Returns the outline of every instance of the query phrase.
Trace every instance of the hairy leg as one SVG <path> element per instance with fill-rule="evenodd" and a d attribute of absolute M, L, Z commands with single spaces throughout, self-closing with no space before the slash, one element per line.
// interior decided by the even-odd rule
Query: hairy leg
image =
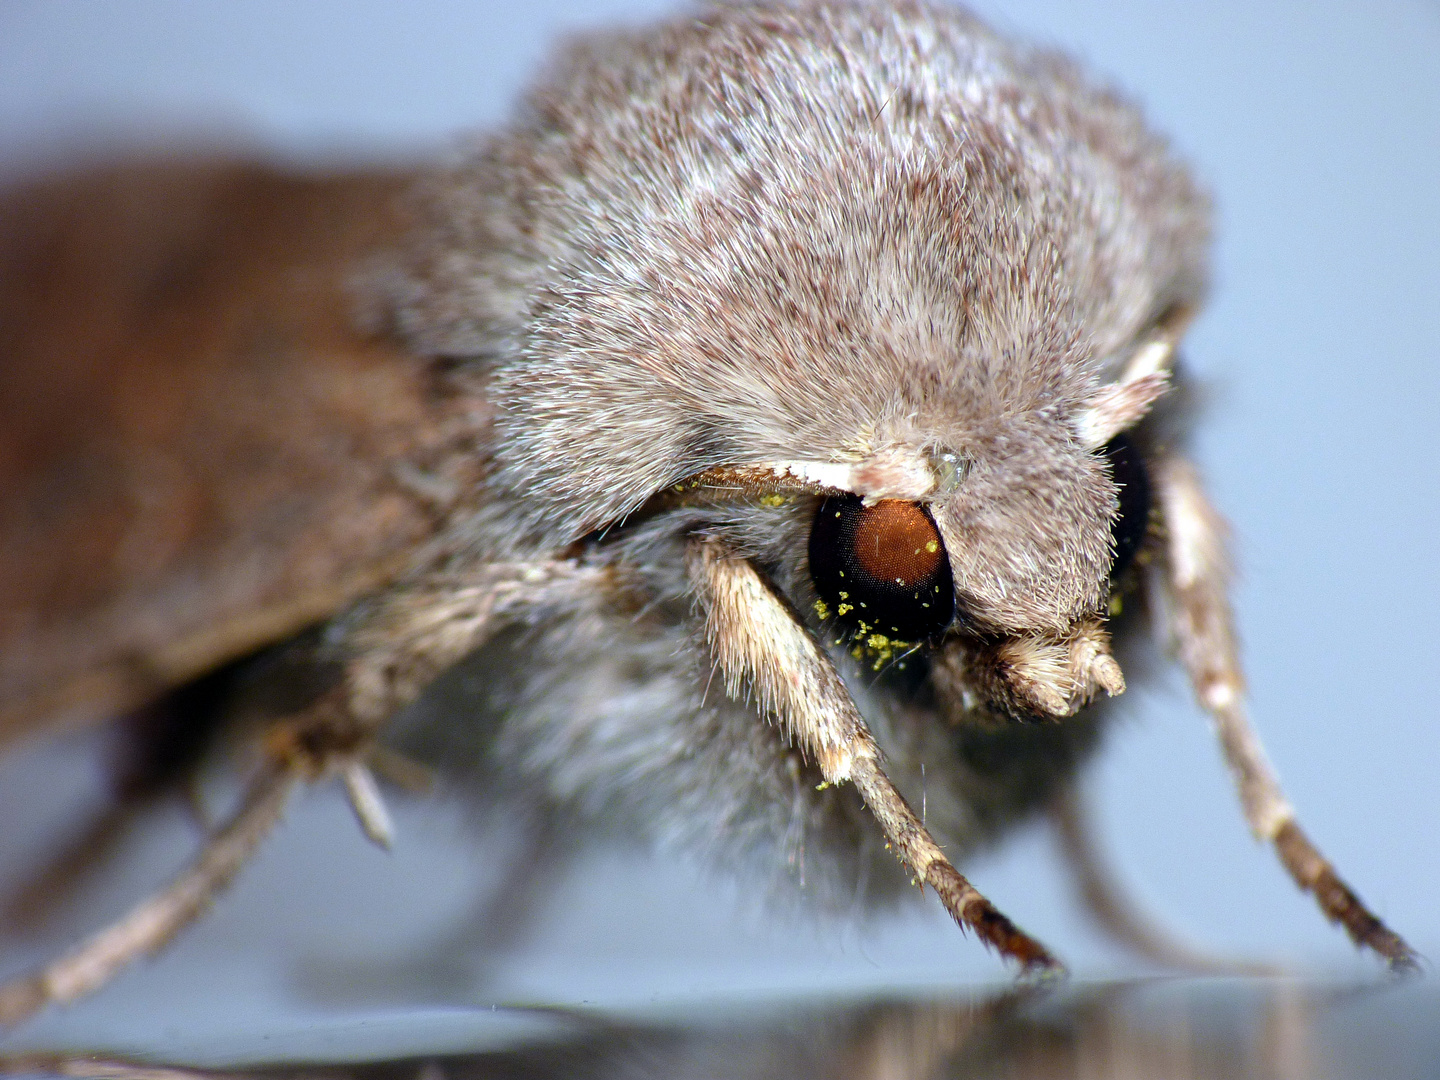
<path fill-rule="evenodd" d="M 921 882 L 931 885 L 954 920 L 1028 973 L 1062 973 L 1064 968 L 1043 945 L 1019 929 L 961 876 L 885 774 L 877 745 L 832 663 L 754 566 L 715 539 L 694 540 L 688 554 L 690 574 L 707 619 L 707 635 L 728 694 L 735 699 L 753 693 L 762 713 L 772 716 L 818 763 L 827 783 L 852 782 L 881 826 L 889 844 Z"/>
<path fill-rule="evenodd" d="M 10 1025 L 22 1021 L 50 1003 L 67 1003 L 97 990 L 134 959 L 155 952 L 201 914 L 216 895 L 227 886 L 279 820 L 299 777 L 295 772 L 267 767 L 252 783 L 237 813 L 205 846 L 196 860 L 163 891 L 145 900 L 121 918 L 37 972 L 0 986 L 0 1024 Z"/>
<path fill-rule="evenodd" d="M 99 989 L 130 962 L 159 950 L 199 916 L 236 875 L 278 821 L 298 784 L 339 777 L 363 830 L 377 844 L 390 842 L 389 819 L 370 770 L 375 736 L 387 718 L 418 696 L 430 681 L 478 647 L 504 622 L 533 611 L 580 602 L 608 583 L 607 572 L 566 559 L 532 563 L 487 564 L 467 574 L 430 575 L 378 597 L 344 626 L 341 681 L 302 711 L 271 724 L 262 739 L 262 761 L 237 811 L 203 846 L 192 863 L 166 887 L 41 970 L 0 985 L 0 1026 L 17 1024 L 51 1003 L 67 1003 Z"/>
<path fill-rule="evenodd" d="M 1195 469 L 1186 461 L 1171 457 L 1156 470 L 1156 488 L 1168 538 L 1158 586 L 1168 605 L 1171 634 L 1201 704 L 1210 714 L 1227 763 L 1235 779 L 1247 821 L 1256 838 L 1273 845 L 1280 860 L 1297 884 L 1313 895 L 1326 917 L 1342 925 L 1356 944 L 1380 954 L 1396 972 L 1416 969 L 1418 959 L 1410 946 L 1369 910 L 1303 832 L 1247 716 L 1243 701 L 1244 685 L 1228 596 L 1230 574 L 1224 522 L 1209 502 Z"/>

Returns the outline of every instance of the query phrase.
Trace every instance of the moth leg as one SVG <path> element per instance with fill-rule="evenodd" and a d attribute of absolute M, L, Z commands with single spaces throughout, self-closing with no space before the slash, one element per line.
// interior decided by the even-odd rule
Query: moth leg
<path fill-rule="evenodd" d="M 61 844 L 47 862 L 0 905 L 0 925 L 13 934 L 41 926 L 70 898 L 80 893 L 94 873 L 108 863 L 146 812 L 164 800 L 181 795 L 203 835 L 209 831 L 198 796 L 198 768 L 221 726 L 223 710 L 218 706 L 246 662 L 242 659 L 167 693 L 164 697 L 114 721 L 108 734 L 106 753 L 112 798 Z"/>
<path fill-rule="evenodd" d="M 386 593 L 363 610 L 345 631 L 340 649 L 345 658 L 344 693 L 348 717 L 367 735 L 372 735 L 392 714 L 414 701 L 432 681 L 482 645 L 499 627 L 516 618 L 525 618 L 543 611 L 576 607 L 612 590 L 614 575 L 610 568 L 573 559 L 548 559 L 532 561 L 488 563 L 465 571 L 431 573 Z"/>
<path fill-rule="evenodd" d="M 1162 461 L 1156 473 L 1158 499 L 1168 537 L 1159 585 L 1168 603 L 1170 629 L 1199 701 L 1211 716 L 1228 765 L 1236 781 L 1245 816 L 1256 838 L 1273 845 L 1282 864 L 1300 887 L 1313 895 L 1327 919 L 1341 924 L 1357 945 L 1381 955 L 1395 972 L 1417 969 L 1417 956 L 1407 943 L 1369 910 L 1303 832 L 1249 721 L 1243 702 L 1244 682 L 1228 598 L 1230 570 L 1226 550 L 1226 526 L 1209 502 L 1194 467 L 1177 457 Z"/>
<path fill-rule="evenodd" d="M 330 647 L 338 656 L 343 671 L 339 684 L 311 709 L 273 726 L 265 738 L 271 757 L 302 760 L 312 780 L 339 776 L 361 829 L 374 843 L 389 848 L 393 830 L 371 766 L 383 773 L 405 772 L 412 787 L 428 780 L 379 746 L 375 739 L 389 717 L 415 700 L 436 678 L 479 647 L 506 621 L 548 609 L 584 603 L 609 583 L 610 570 L 568 559 L 487 563 L 464 571 L 427 574 L 374 598 L 342 622 Z"/>
<path fill-rule="evenodd" d="M 279 821 L 290 796 L 302 777 L 299 771 L 279 764 L 265 767 L 251 783 L 236 813 L 204 847 L 194 862 L 165 889 L 140 903 L 124 916 L 34 974 L 0 985 L 0 1024 L 13 1026 L 50 1003 L 68 1003 L 101 987 L 131 961 L 160 949 L 197 917 L 237 874 L 263 839 Z"/>
<path fill-rule="evenodd" d="M 279 819 L 298 784 L 340 776 L 363 828 L 376 843 L 389 841 L 388 818 L 368 767 L 379 728 L 395 711 L 412 701 L 434 678 L 479 646 L 503 619 L 548 605 L 583 602 L 604 571 L 566 559 L 539 562 L 487 564 L 465 574 L 432 574 L 384 595 L 356 617 L 344 636 L 341 682 L 300 712 L 272 724 L 263 737 L 263 763 L 236 813 L 204 846 L 193 863 L 166 888 L 137 905 L 128 914 L 35 973 L 0 985 L 0 1024 L 17 1024 L 48 1004 L 70 1002 L 100 988 L 131 961 L 160 949 L 197 917 L 231 881 Z"/>
<path fill-rule="evenodd" d="M 1278 975 L 1278 969 L 1264 965 L 1247 963 L 1209 956 L 1173 936 L 1138 906 L 1121 886 L 1118 876 L 1099 846 L 1090 814 L 1078 789 L 1067 785 L 1048 808 L 1062 858 L 1086 912 L 1110 939 L 1136 955 L 1164 968 L 1196 974 L 1255 975 Z"/>
<path fill-rule="evenodd" d="M 706 614 L 706 636 L 731 698 L 753 691 L 763 712 L 772 716 L 817 760 L 827 784 L 851 781 L 883 829 L 888 843 L 921 882 L 931 885 L 954 920 L 1028 973 L 1062 974 L 1065 967 L 1041 944 L 1016 927 L 956 870 L 884 772 L 877 745 L 832 663 L 752 564 L 715 539 L 696 539 L 687 550 L 688 570 Z"/>

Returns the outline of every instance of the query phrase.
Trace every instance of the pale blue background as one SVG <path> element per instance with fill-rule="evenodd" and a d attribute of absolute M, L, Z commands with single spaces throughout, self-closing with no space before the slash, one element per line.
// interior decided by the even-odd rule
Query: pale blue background
<path fill-rule="evenodd" d="M 1073 49 L 1136 95 L 1216 191 L 1220 231 L 1214 299 L 1187 343 L 1192 366 L 1215 387 L 1196 450 L 1217 500 L 1233 520 L 1243 578 L 1237 595 L 1257 721 L 1305 825 L 1361 893 L 1421 950 L 1440 956 L 1439 726 L 1440 484 L 1440 8 L 1421 2 L 1032 3 L 978 4 L 1000 25 Z M 213 917 L 171 952 L 95 1001 L 27 1030 L 26 1042 L 164 1041 L 217 1055 L 285 1053 L 297 1025 L 311 1049 L 460 1045 L 512 1033 L 499 1023 L 484 1034 L 452 1014 L 392 1008 L 531 1000 L 667 1011 L 697 1000 L 755 1002 L 789 992 L 1001 978 L 999 966 L 928 907 L 875 928 L 765 929 L 753 911 L 685 869 L 597 853 L 566 887 L 528 950 L 504 963 L 490 991 L 353 979 L 347 1005 L 322 1006 L 297 991 L 296 972 L 418 952 L 466 909 L 491 858 L 443 807 L 402 807 L 400 849 L 388 857 L 365 846 L 333 793 L 312 796 Z M 441 148 L 457 132 L 496 123 L 557 30 L 643 16 L 671 5 L 624 3 L 363 3 L 11 2 L 0 5 L 0 173 L 26 172 L 74 153 L 187 133 L 242 139 L 300 159 L 382 157 Z M 1178 929 L 1218 950 L 1287 957 L 1320 971 L 1372 972 L 1248 837 L 1213 741 L 1178 678 L 1130 692 L 1131 714 L 1091 779 L 1106 834 L 1134 890 Z M 1129 970 L 1079 920 L 1039 831 L 968 869 L 1000 906 L 1091 976 Z M 13 872 L 83 800 L 91 775 L 56 749 L 0 765 L 0 860 Z M 184 852 L 188 837 L 177 816 L 159 826 L 96 905 L 59 932 L 72 934 L 138 896 Z"/>

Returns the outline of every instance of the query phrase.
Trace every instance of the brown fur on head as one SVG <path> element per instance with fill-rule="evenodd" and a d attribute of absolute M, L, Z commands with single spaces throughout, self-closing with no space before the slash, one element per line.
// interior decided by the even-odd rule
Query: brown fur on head
<path fill-rule="evenodd" d="M 428 230 L 414 248 L 396 307 L 409 338 L 427 351 L 492 361 L 500 415 L 499 486 L 523 496 L 528 526 L 556 545 L 620 519 L 659 489 L 712 466 L 775 460 L 854 463 L 953 452 L 968 466 L 963 482 L 927 498 L 952 559 L 957 596 L 976 625 L 993 633 L 1064 632 L 1103 603 L 1116 494 L 1106 466 L 1076 433 L 1083 411 L 1160 317 L 1197 300 L 1205 278 L 1206 200 L 1130 105 L 1086 82 L 1064 59 L 1007 45 L 958 9 L 907 4 L 817 3 L 718 8 L 642 36 L 615 35 L 581 42 L 530 96 L 519 121 L 430 188 Z"/>

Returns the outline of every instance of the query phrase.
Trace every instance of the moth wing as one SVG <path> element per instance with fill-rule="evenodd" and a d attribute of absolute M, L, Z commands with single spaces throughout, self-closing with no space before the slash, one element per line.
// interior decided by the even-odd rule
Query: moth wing
<path fill-rule="evenodd" d="M 436 362 L 409 354 L 381 329 L 365 330 L 356 286 L 370 262 L 406 228 L 406 174 L 378 172 L 304 176 L 244 162 L 133 163 L 30 184 L 0 196 L 0 742 L 40 727 L 113 715 L 263 645 L 290 636 L 393 578 L 436 531 L 438 499 L 473 482 L 488 439 L 489 415 L 483 395 L 461 392 Z"/>

